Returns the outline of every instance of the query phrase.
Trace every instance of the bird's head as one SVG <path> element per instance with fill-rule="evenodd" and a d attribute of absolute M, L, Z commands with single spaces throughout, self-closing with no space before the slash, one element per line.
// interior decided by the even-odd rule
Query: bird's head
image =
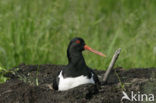
<path fill-rule="evenodd" d="M 82 38 L 78 37 L 74 38 L 70 41 L 68 48 L 68 53 L 80 53 L 84 50 L 87 50 L 92 52 L 98 55 L 103 56 L 105 57 L 106 56 L 102 53 L 93 49 L 87 45 L 86 45 L 84 40 Z"/>

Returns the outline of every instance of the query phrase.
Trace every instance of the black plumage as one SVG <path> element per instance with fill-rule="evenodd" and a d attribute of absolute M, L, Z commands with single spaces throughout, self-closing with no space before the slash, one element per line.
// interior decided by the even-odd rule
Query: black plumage
<path fill-rule="evenodd" d="M 75 37 L 77 38 L 72 39 L 69 44 L 68 46 L 67 53 L 68 60 L 68 64 L 64 67 L 62 69 L 58 74 L 57 76 L 53 81 L 53 87 L 55 90 L 59 90 L 60 77 L 59 76 L 61 72 L 64 79 L 69 78 L 76 78 L 82 76 L 84 76 L 88 78 L 89 79 L 93 78 L 94 84 L 100 84 L 99 80 L 97 76 L 92 69 L 87 66 L 83 56 L 82 51 L 87 50 L 89 50 L 95 53 L 103 56 L 103 54 L 99 52 L 94 50 L 87 46 L 82 38 Z M 75 82 L 73 81 L 72 81 L 73 83 Z"/>

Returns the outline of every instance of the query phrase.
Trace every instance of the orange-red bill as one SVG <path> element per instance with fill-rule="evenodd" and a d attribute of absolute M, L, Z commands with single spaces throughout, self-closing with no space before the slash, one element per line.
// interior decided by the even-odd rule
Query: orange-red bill
<path fill-rule="evenodd" d="M 102 53 L 93 49 L 87 45 L 86 46 L 85 44 L 84 49 L 92 52 L 101 56 L 105 57 L 107 56 Z"/>

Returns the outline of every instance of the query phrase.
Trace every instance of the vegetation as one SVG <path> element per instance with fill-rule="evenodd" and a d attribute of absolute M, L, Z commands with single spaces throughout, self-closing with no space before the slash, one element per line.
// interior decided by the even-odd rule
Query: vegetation
<path fill-rule="evenodd" d="M 106 54 L 108 58 L 104 58 L 94 54 L 85 51 L 84 54 L 87 63 L 90 67 L 95 68 L 102 69 L 106 69 L 111 58 L 116 49 L 122 48 L 121 54 L 116 66 L 121 66 L 125 68 L 140 67 L 156 67 L 156 11 L 156 0 L 0 0 L 0 66 L 7 69 L 19 65 L 20 63 L 31 64 L 67 64 L 66 52 L 67 46 L 70 40 L 74 37 L 80 37 L 84 38 L 87 44 L 93 48 L 102 52 Z"/>

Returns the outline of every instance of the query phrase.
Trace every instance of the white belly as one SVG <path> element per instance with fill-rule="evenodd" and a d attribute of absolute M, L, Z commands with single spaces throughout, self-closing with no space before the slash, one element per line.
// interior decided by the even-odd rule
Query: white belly
<path fill-rule="evenodd" d="M 87 77 L 88 76 L 82 76 L 84 75 L 72 78 L 71 77 L 67 78 L 63 78 L 62 71 L 61 71 L 58 77 L 59 77 L 59 81 L 58 90 L 60 91 L 64 91 L 78 86 L 84 84 L 90 83 L 94 84 L 95 83 L 93 79 L 93 73 L 92 76 L 89 80 Z"/>

